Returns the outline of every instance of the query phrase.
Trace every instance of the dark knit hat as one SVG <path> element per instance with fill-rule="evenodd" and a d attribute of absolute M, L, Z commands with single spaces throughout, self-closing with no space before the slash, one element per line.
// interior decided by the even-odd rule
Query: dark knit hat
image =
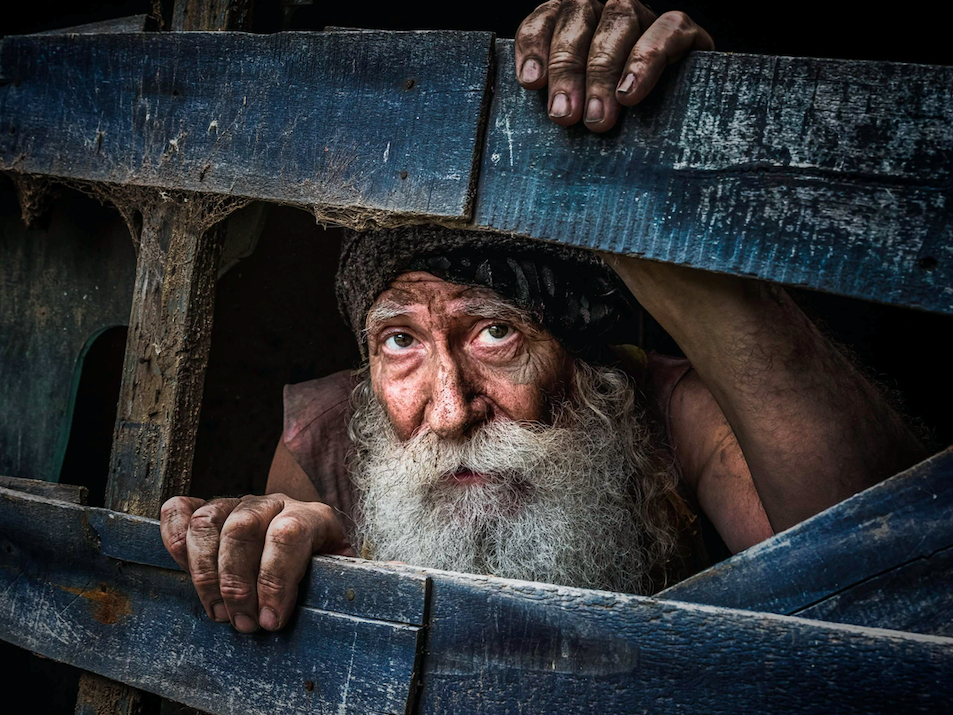
<path fill-rule="evenodd" d="M 373 303 L 399 274 L 420 269 L 452 283 L 487 287 L 526 310 L 570 351 L 592 358 L 610 343 L 631 341 L 632 326 L 634 299 L 617 275 L 594 252 L 563 245 L 486 232 L 467 231 L 428 225 L 361 232 L 345 231 L 336 283 L 338 305 L 366 356 L 365 318 Z"/>

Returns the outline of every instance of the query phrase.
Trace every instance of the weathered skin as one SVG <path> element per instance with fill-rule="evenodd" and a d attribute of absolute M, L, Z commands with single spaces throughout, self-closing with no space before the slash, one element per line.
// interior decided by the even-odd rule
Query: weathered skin
<path fill-rule="evenodd" d="M 696 368 L 672 395 L 671 418 L 675 452 L 683 477 L 731 550 L 742 550 L 911 464 L 924 455 L 919 443 L 874 387 L 832 347 L 779 287 L 623 257 L 607 257 L 643 306 L 670 332 Z M 547 420 L 550 397 L 561 393 L 572 366 L 566 354 L 549 334 L 506 309 L 498 315 L 472 315 L 472 302 L 493 294 L 450 284 L 423 273 L 401 275 L 374 305 L 389 309 L 368 324 L 372 384 L 402 439 L 426 427 L 449 439 L 460 439 L 479 422 L 492 419 Z M 297 588 L 312 553 L 353 554 L 336 513 L 319 499 L 307 476 L 279 446 L 275 461 L 287 463 L 268 484 L 269 496 L 212 501 L 176 496 L 162 507 L 162 536 L 172 556 L 190 573 L 209 616 L 244 632 L 279 629 L 291 617 Z M 682 13 L 655 14 L 636 1 L 552 0 L 538 7 L 521 25 L 516 38 L 516 67 L 521 84 L 532 91 L 548 85 L 552 121 L 568 127 L 584 118 L 592 131 L 606 131 L 616 123 L 620 106 L 638 104 L 654 86 L 665 67 L 692 49 L 714 49 L 710 36 Z"/>
<path fill-rule="evenodd" d="M 399 303 L 404 314 L 368 324 L 369 363 L 374 391 L 383 402 L 399 438 L 406 440 L 426 426 L 444 439 L 462 439 L 471 428 L 489 419 L 502 418 L 519 421 L 545 421 L 548 417 L 548 396 L 562 391 L 562 386 L 570 374 L 572 361 L 557 341 L 528 322 L 505 321 L 472 315 L 467 309 L 468 304 L 493 295 L 492 291 L 448 283 L 422 271 L 400 275 L 375 303 Z M 507 329 L 504 337 L 496 340 L 488 330 L 497 325 Z M 404 347 L 397 346 L 397 338 L 410 343 Z"/>

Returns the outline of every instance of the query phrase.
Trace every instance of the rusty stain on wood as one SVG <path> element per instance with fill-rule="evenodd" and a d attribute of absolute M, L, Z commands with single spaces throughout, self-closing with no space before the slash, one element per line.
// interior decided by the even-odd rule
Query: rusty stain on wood
<path fill-rule="evenodd" d="M 95 608 L 93 615 L 96 620 L 105 625 L 114 625 L 132 614 L 131 601 L 129 597 L 105 583 L 102 583 L 92 589 L 79 588 L 67 586 L 57 586 L 62 590 L 76 595 L 92 603 Z"/>

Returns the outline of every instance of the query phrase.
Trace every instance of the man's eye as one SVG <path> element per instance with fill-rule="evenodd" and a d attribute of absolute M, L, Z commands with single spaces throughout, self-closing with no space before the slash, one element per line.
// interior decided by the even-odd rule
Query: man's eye
<path fill-rule="evenodd" d="M 513 328 L 505 324 L 495 324 L 488 326 L 481 331 L 480 339 L 491 343 L 501 341 L 509 336 L 513 332 Z"/>
<path fill-rule="evenodd" d="M 415 340 L 411 335 L 404 333 L 398 333 L 390 336 L 384 341 L 387 348 L 394 350 L 401 350 L 412 346 Z"/>

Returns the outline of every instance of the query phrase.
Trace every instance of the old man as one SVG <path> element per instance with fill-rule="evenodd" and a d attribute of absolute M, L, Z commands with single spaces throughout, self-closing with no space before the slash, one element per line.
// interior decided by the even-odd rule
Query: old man
<path fill-rule="evenodd" d="M 245 632 L 280 629 L 291 617 L 299 583 L 313 553 L 331 553 L 633 593 L 649 593 L 706 565 L 722 549 L 740 551 L 896 472 L 920 458 L 924 448 L 876 388 L 826 339 L 779 286 L 501 235 L 419 227 L 347 235 L 337 280 L 338 301 L 367 359 L 362 369 L 286 388 L 284 433 L 269 475 L 267 496 L 211 501 L 177 496 L 163 506 L 162 535 L 169 552 L 189 573 L 209 616 Z M 712 49 L 709 36 L 681 12 L 658 17 L 639 2 L 551 1 L 538 7 L 521 26 L 516 39 L 517 78 L 527 89 L 549 88 L 549 113 L 554 122 L 605 131 L 616 123 L 621 106 L 638 104 L 668 65 L 692 49 Z M 641 304 L 676 340 L 687 360 L 647 355 L 632 346 L 631 317 Z"/>

